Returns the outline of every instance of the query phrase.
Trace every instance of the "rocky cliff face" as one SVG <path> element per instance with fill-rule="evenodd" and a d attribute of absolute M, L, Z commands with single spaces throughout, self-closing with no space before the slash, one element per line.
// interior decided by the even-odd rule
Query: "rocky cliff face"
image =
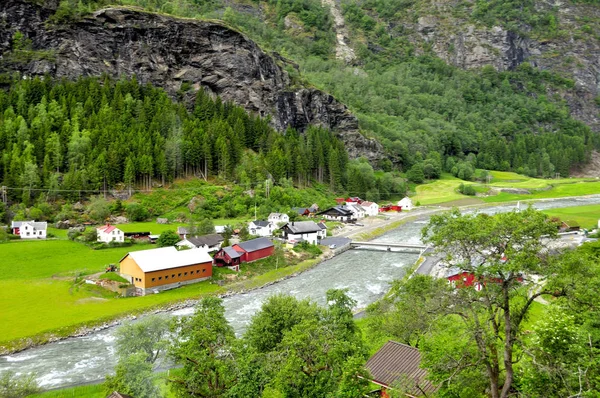
<path fill-rule="evenodd" d="M 547 39 L 524 37 L 498 26 L 490 28 L 480 25 L 476 25 L 465 19 L 452 19 L 451 8 L 438 10 L 435 14 L 420 16 L 416 22 L 403 24 L 411 34 L 413 42 L 427 42 L 436 54 L 450 64 L 467 69 L 476 68 L 491 65 L 498 70 L 511 70 L 526 62 L 539 69 L 553 71 L 564 77 L 574 79 L 575 89 L 562 92 L 549 92 L 550 96 L 556 94 L 566 100 L 574 117 L 589 125 L 596 131 L 600 131 L 600 120 L 595 99 L 600 93 L 600 44 L 591 30 L 598 27 L 591 24 L 585 25 L 585 21 L 600 21 L 600 9 L 596 6 L 557 1 L 550 5 L 558 10 L 558 23 L 562 31 L 558 37 Z M 453 2 L 440 2 L 441 6 L 454 6 Z M 548 3 L 539 6 L 546 7 Z"/>
<path fill-rule="evenodd" d="M 0 6 L 0 57 L 10 54 L 13 34 L 18 30 L 32 41 L 33 49 L 46 51 L 46 56 L 10 63 L 9 67 L 30 76 L 47 74 L 73 79 L 82 76 L 98 76 L 105 73 L 114 76 L 136 77 L 141 83 L 151 83 L 175 94 L 185 81 L 197 89 L 201 87 L 264 117 L 270 116 L 274 127 L 280 130 L 292 127 L 302 131 L 309 125 L 317 125 L 331 129 L 343 140 L 351 158 L 363 156 L 374 162 L 383 156 L 382 145 L 359 134 L 357 119 L 345 107 L 331 96 L 316 89 L 292 88 L 288 74 L 253 42 L 240 33 L 218 23 L 174 18 L 125 8 L 110 8 L 101 10 L 82 20 L 65 25 L 52 25 L 48 20 L 53 13 L 53 9 L 41 7 L 23 0 L 4 0 Z"/>

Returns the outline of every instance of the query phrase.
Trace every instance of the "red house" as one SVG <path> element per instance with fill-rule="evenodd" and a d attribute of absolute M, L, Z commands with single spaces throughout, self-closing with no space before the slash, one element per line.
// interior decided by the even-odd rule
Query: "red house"
<path fill-rule="evenodd" d="M 350 197 L 346 199 L 346 203 L 355 203 L 359 204 L 363 202 L 363 200 L 361 198 L 357 197 Z"/>
<path fill-rule="evenodd" d="M 269 239 L 262 237 L 223 248 L 216 253 L 214 257 L 214 264 L 217 266 L 224 266 L 233 267 L 238 271 L 240 263 L 255 261 L 272 255 L 274 251 L 274 245 Z"/>

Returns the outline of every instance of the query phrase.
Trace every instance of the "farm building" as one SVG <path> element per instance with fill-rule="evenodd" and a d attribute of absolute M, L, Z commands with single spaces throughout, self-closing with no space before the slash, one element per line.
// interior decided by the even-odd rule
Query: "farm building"
<path fill-rule="evenodd" d="M 427 380 L 427 371 L 420 368 L 421 356 L 419 350 L 413 347 L 390 340 L 366 362 L 365 367 L 371 375 L 371 381 L 376 384 L 382 387 L 380 394 L 381 397 L 388 397 L 386 390 L 394 389 L 394 386 L 400 386 L 407 397 L 413 397 L 413 398 L 425 396 L 436 391 L 437 387 Z"/>
<path fill-rule="evenodd" d="M 124 232 L 124 237 L 136 240 L 142 241 L 146 241 L 150 242 L 150 240 L 151 232 L 146 231 L 144 232 Z"/>
<path fill-rule="evenodd" d="M 277 227 L 275 224 L 269 221 L 253 220 L 248 225 L 248 230 L 250 234 L 263 237 L 267 237 L 272 236 L 273 232 Z"/>
<path fill-rule="evenodd" d="M 312 221 L 303 221 L 301 222 L 297 221 L 288 223 L 281 227 L 283 234 L 284 239 L 289 242 L 292 241 L 297 241 L 295 242 L 304 241 L 308 242 L 311 244 L 316 244 L 318 239 L 318 235 L 322 229 L 318 224 Z"/>
<path fill-rule="evenodd" d="M 366 216 L 366 212 L 364 208 L 359 204 L 355 203 L 347 203 L 345 207 L 346 209 L 350 210 L 353 214 L 354 218 L 358 220 L 363 218 Z"/>
<path fill-rule="evenodd" d="M 565 220 L 567 221 L 562 221 L 560 226 L 559 227 L 560 232 L 569 232 L 578 231 L 580 230 L 580 226 L 578 222 L 573 220 Z"/>
<path fill-rule="evenodd" d="M 274 251 L 274 245 L 269 239 L 263 237 L 251 240 L 223 248 L 216 253 L 214 257 L 216 266 L 222 266 L 235 267 L 238 271 L 240 262 L 241 263 L 254 261 L 271 256 Z"/>
<path fill-rule="evenodd" d="M 300 216 L 308 216 L 312 213 L 311 212 L 309 208 L 299 207 L 293 207 L 291 210 L 291 211 L 296 213 Z"/>
<path fill-rule="evenodd" d="M 403 210 L 412 210 L 413 208 L 414 207 L 411 199 L 407 197 L 405 197 L 399 201 L 398 204 Z"/>
<path fill-rule="evenodd" d="M 289 217 L 287 214 L 283 213 L 271 213 L 268 217 L 268 221 L 276 225 L 276 224 L 281 223 L 285 223 L 289 222 Z"/>
<path fill-rule="evenodd" d="M 143 295 L 150 292 L 174 288 L 182 285 L 194 283 L 210 278 L 212 274 L 212 258 L 205 252 L 201 250 L 191 250 L 179 251 L 173 246 L 161 248 L 131 252 L 124 256 L 120 261 L 120 274 L 137 288 L 138 292 Z"/>
<path fill-rule="evenodd" d="M 211 252 L 218 251 L 221 247 L 221 245 L 224 240 L 223 236 L 219 234 L 211 234 L 197 237 L 188 237 L 175 245 L 179 247 L 183 246 L 187 247 L 191 249 L 201 249 L 207 252 Z"/>
<path fill-rule="evenodd" d="M 331 208 L 330 208 L 319 213 L 317 215 L 321 216 L 327 220 L 339 221 L 344 222 L 350 222 L 356 220 L 353 214 L 350 210 L 343 206 L 336 206 Z"/>
<path fill-rule="evenodd" d="M 230 246 L 223 248 L 216 253 L 214 257 L 214 264 L 217 266 L 227 266 L 239 271 L 239 266 L 241 263 L 241 258 L 243 253 L 235 250 Z"/>
<path fill-rule="evenodd" d="M 100 227 L 96 228 L 97 234 L 97 241 L 107 243 L 113 242 L 124 243 L 124 232 L 118 228 L 109 224 L 107 224 Z"/>
<path fill-rule="evenodd" d="M 37 222 L 33 221 L 13 221 L 11 224 L 11 232 L 15 235 L 19 235 L 21 239 L 46 239 L 47 226 L 47 222 Z"/>

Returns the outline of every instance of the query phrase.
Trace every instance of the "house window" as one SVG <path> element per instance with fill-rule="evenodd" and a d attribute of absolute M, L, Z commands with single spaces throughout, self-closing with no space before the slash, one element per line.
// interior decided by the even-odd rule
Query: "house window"
<path fill-rule="evenodd" d="M 112 240 L 115 241 L 116 241 L 116 237 L 113 237 Z"/>
<path fill-rule="evenodd" d="M 180 273 L 178 273 L 178 277 L 181 277 L 182 274 Z"/>
<path fill-rule="evenodd" d="M 39 235 L 41 236 L 42 235 L 42 231 L 39 231 Z"/>
<path fill-rule="evenodd" d="M 27 231 L 26 236 L 29 236 L 31 234 L 28 232 Z"/>
<path fill-rule="evenodd" d="M 169 277 L 167 274 L 165 277 L 165 279 L 166 281 Z"/>
<path fill-rule="evenodd" d="M 162 280 L 162 277 L 159 277 L 159 281 Z"/>
<path fill-rule="evenodd" d="M 172 274 L 172 278 L 175 278 L 175 274 Z"/>
<path fill-rule="evenodd" d="M 206 269 L 202 269 L 202 273 L 206 272 Z"/>
<path fill-rule="evenodd" d="M 188 272 L 184 272 L 184 276 L 187 276 L 188 274 Z"/>
<path fill-rule="evenodd" d="M 155 280 L 155 278 L 152 278 L 152 282 L 156 281 Z"/>

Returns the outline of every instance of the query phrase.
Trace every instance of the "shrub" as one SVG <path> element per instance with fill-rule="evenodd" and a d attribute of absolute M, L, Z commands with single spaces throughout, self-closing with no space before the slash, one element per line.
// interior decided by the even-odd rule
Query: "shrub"
<path fill-rule="evenodd" d="M 149 213 L 145 207 L 137 203 L 133 203 L 126 206 L 126 212 L 127 216 L 130 221 L 144 221 L 149 218 Z"/>
<path fill-rule="evenodd" d="M 461 194 L 470 196 L 474 196 L 476 195 L 476 191 L 474 187 L 471 185 L 466 185 L 462 183 L 461 183 L 458 188 L 458 190 Z"/>

